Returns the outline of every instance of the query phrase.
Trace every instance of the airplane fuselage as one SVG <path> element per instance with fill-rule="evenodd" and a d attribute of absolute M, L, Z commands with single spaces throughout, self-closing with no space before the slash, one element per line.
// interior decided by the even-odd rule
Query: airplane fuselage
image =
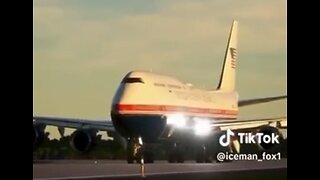
<path fill-rule="evenodd" d="M 222 119 L 236 119 L 238 112 L 238 93 L 234 91 L 232 92 L 226 92 L 219 90 L 206 90 L 194 88 L 192 85 L 184 83 L 176 79 L 171 77 L 150 72 L 136 71 L 132 71 L 125 76 L 118 88 L 113 100 L 111 113 L 112 121 L 115 127 L 120 134 L 125 137 L 134 137 L 141 136 L 146 141 L 155 141 L 161 137 L 167 136 L 168 121 L 170 116 L 180 115 L 189 121 L 186 123 L 194 123 L 199 119 L 207 119 L 211 121 Z"/>

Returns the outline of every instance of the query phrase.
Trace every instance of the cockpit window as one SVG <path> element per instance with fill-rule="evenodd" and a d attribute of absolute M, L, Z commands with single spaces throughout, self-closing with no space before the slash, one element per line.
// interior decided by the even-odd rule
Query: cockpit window
<path fill-rule="evenodd" d="M 143 78 L 135 77 L 126 77 L 128 78 L 124 78 L 122 82 L 123 83 L 143 83 L 145 82 L 141 79 Z"/>

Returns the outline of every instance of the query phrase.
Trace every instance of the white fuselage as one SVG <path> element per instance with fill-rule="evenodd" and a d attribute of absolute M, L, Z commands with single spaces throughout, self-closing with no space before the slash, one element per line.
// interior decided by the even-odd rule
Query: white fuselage
<path fill-rule="evenodd" d="M 205 90 L 192 87 L 192 85 L 183 83 L 177 79 L 167 76 L 149 72 L 137 71 L 131 71 L 123 79 L 113 99 L 111 113 L 112 121 L 115 127 L 120 134 L 125 137 L 135 137 L 140 136 L 147 141 L 155 141 L 161 137 L 168 136 L 168 130 L 172 126 L 181 126 L 186 124 L 190 124 L 194 125 L 201 121 L 206 121 L 209 126 L 209 121 L 236 119 L 238 114 L 238 94 L 234 91 L 230 92 L 226 92 L 222 90 Z"/>
<path fill-rule="evenodd" d="M 166 115 L 176 113 L 181 113 L 187 116 L 203 117 L 223 119 L 233 119 L 237 117 L 238 112 L 238 108 L 237 104 L 238 100 L 238 94 L 235 92 L 224 92 L 220 90 L 205 90 L 192 87 L 192 85 L 183 83 L 177 79 L 167 76 L 149 72 L 133 71 L 126 75 L 119 88 L 121 92 L 117 92 L 112 105 L 116 105 L 119 114 L 134 114 L 145 115 L 149 114 Z M 133 79 L 133 81 L 127 80 L 125 79 Z"/>

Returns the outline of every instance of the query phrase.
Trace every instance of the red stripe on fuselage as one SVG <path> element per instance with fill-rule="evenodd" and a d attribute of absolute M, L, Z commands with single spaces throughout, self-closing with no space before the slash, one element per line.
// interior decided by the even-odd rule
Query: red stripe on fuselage
<path fill-rule="evenodd" d="M 237 115 L 239 111 L 233 110 L 219 109 L 199 108 L 190 107 L 182 106 L 162 105 L 147 105 L 127 104 L 117 104 L 116 106 L 116 110 L 119 111 L 146 111 L 150 112 L 154 111 L 173 112 L 180 112 L 199 113 L 206 114 L 225 115 Z"/>

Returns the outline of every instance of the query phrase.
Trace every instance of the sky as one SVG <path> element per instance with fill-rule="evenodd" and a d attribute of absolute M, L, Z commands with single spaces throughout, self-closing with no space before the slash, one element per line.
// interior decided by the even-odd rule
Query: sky
<path fill-rule="evenodd" d="M 132 70 L 150 70 L 175 77 L 185 82 L 189 82 L 201 88 L 216 88 L 219 81 L 222 65 L 231 24 L 234 19 L 239 21 L 237 79 L 236 85 L 241 99 L 280 95 L 287 94 L 287 28 L 286 1 L 282 0 L 259 1 L 253 0 L 238 1 L 234 0 L 144 0 L 128 1 L 78 0 L 34 0 L 33 15 L 33 115 L 46 115 L 100 119 L 110 119 L 110 107 L 112 98 L 121 80 L 126 73 Z M 239 119 L 252 118 L 286 116 L 287 99 L 277 102 L 241 108 Z M 57 133 L 54 128 L 49 129 L 53 134 Z"/>

